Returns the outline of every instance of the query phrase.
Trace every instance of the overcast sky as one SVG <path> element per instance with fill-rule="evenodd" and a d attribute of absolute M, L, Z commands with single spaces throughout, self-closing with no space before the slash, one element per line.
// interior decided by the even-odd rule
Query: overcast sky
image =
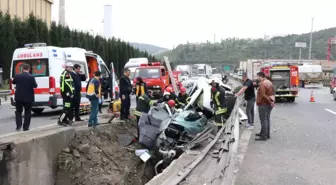
<path fill-rule="evenodd" d="M 335 14 L 336 0 L 66 0 L 66 22 L 71 28 L 83 30 L 92 30 L 96 33 L 102 33 L 103 27 L 102 23 L 105 3 L 113 5 L 113 19 L 115 28 L 114 31 L 116 36 L 128 41 L 152 44 L 168 48 L 172 48 L 182 43 L 191 42 L 204 42 L 207 40 L 213 42 L 215 34 L 216 41 L 220 41 L 221 38 L 235 37 L 244 38 L 250 37 L 251 38 L 263 37 L 265 35 L 281 35 L 293 33 L 297 33 L 310 32 L 311 22 L 311 18 L 314 17 L 314 30 L 318 30 L 336 26 Z M 54 0 L 52 20 L 58 21 L 58 10 L 59 0 Z"/>

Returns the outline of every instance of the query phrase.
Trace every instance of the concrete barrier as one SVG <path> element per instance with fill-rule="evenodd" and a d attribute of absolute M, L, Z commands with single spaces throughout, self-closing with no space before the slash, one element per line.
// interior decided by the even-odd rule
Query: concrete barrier
<path fill-rule="evenodd" d="M 0 136 L 0 185 L 54 185 L 57 167 L 55 161 L 62 150 L 67 147 L 74 138 L 77 130 L 88 130 L 87 122 L 79 122 L 70 127 L 61 127 L 57 125 L 32 130 L 28 132 L 19 132 L 4 136 Z M 106 123 L 109 118 L 106 114 L 101 116 L 100 117 L 101 123 Z"/>
<path fill-rule="evenodd" d="M 2 173 L 0 175 L 0 185 L 53 185 L 54 182 L 56 166 L 55 161 L 58 155 L 73 139 L 75 135 L 75 129 L 66 127 L 64 128 L 61 127 L 57 129 L 41 130 L 30 133 L 16 135 L 1 139 L 1 142 L 13 142 L 14 144 L 13 148 L 4 150 L 0 166 Z"/>

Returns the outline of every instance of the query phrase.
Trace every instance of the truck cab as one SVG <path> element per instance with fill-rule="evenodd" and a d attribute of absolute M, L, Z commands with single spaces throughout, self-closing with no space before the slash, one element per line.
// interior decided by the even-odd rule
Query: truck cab
<path fill-rule="evenodd" d="M 262 67 L 261 69 L 265 74 L 267 76 L 271 78 L 275 91 L 275 98 L 278 99 L 286 99 L 290 102 L 294 102 L 298 94 L 299 80 L 298 66 L 293 65 L 273 64 L 269 65 L 271 66 Z"/>
<path fill-rule="evenodd" d="M 141 64 L 141 66 L 135 69 L 135 72 L 133 82 L 133 86 L 135 87 L 137 77 L 141 77 L 143 81 L 147 84 L 147 89 L 152 90 L 153 92 L 154 97 L 162 97 L 166 86 L 169 85 L 169 76 L 164 66 L 161 65 L 160 62 L 154 62 L 150 64 Z"/>

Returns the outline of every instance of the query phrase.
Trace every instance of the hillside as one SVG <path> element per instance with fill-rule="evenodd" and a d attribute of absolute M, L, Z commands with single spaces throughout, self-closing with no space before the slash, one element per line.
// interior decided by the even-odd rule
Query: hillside
<path fill-rule="evenodd" d="M 247 39 L 229 38 L 221 41 L 221 43 L 214 43 L 188 44 L 181 44 L 173 50 L 167 51 L 157 55 L 157 57 L 168 56 L 171 61 L 204 61 L 211 60 L 215 61 L 232 62 L 255 58 L 287 59 L 291 58 L 295 59 L 299 59 L 299 48 L 294 48 L 295 42 L 307 42 L 307 48 L 302 49 L 302 59 L 308 59 L 310 33 L 300 34 L 301 35 L 294 34 L 280 37 L 253 39 Z M 312 59 L 326 59 L 328 38 L 336 36 L 336 27 L 313 32 Z M 336 47 L 333 45 L 332 54 L 333 58 L 336 59 Z"/>
<path fill-rule="evenodd" d="M 153 45 L 140 43 L 131 42 L 130 44 L 134 47 L 137 48 L 142 51 L 146 51 L 150 54 L 160 53 L 166 51 L 168 51 L 168 49 Z"/>

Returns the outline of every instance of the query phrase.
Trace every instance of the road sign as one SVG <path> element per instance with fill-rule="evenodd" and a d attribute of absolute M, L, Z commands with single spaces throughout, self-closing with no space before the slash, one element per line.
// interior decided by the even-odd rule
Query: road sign
<path fill-rule="evenodd" d="M 224 66 L 224 71 L 230 71 L 230 66 Z"/>
<path fill-rule="evenodd" d="M 304 42 L 295 42 L 295 47 L 302 48 L 306 48 L 307 46 L 308 45 Z"/>

